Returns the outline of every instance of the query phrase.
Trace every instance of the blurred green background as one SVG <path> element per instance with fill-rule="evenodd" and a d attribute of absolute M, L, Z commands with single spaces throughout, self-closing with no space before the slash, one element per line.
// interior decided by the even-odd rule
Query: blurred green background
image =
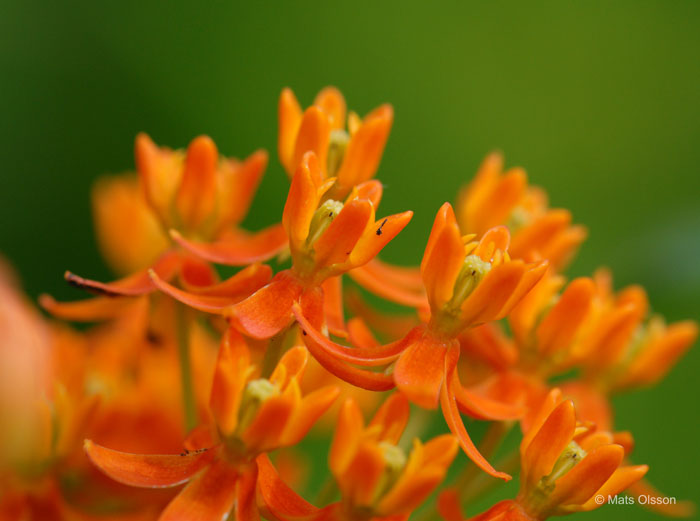
<path fill-rule="evenodd" d="M 346 95 L 349 107 L 363 114 L 386 100 L 395 105 L 395 123 L 378 176 L 386 183 L 382 214 L 413 208 L 416 218 L 383 255 L 387 259 L 405 264 L 418 262 L 436 209 L 470 178 L 484 155 L 495 148 L 505 152 L 508 165 L 524 165 L 533 182 L 548 189 L 553 205 L 571 208 L 577 222 L 587 224 L 591 234 L 570 273 L 588 274 L 601 263 L 613 268 L 617 286 L 639 281 L 648 288 L 654 309 L 672 319 L 698 318 L 700 307 L 700 191 L 700 3 L 688 1 L 410 3 L 404 2 L 251 2 L 244 6 L 228 2 L 40 2 L 5 0 L 0 7 L 0 151 L 0 249 L 17 267 L 31 296 L 46 291 L 66 299 L 80 296 L 61 280 L 65 269 L 96 278 L 110 277 L 97 253 L 90 223 L 89 188 L 98 175 L 132 169 L 133 137 L 143 129 L 158 143 L 183 148 L 195 134 L 211 134 L 225 155 L 245 156 L 260 146 L 271 151 L 271 164 L 248 222 L 254 229 L 279 219 L 288 183 L 276 158 L 276 105 L 281 88 L 290 85 L 306 107 L 321 87 L 336 84 Z M 650 463 L 650 479 L 670 496 L 699 499 L 698 403 L 700 356 L 695 348 L 659 387 L 619 398 L 618 428 L 633 430 L 637 441 L 634 461 Z M 618 505 L 575 517 L 585 519 L 658 519 L 638 507 Z"/>

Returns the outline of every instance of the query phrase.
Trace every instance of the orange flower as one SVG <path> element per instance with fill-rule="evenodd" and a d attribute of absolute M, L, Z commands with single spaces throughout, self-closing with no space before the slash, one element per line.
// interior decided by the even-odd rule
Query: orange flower
<path fill-rule="evenodd" d="M 520 445 L 521 463 L 520 490 L 517 499 L 502 501 L 484 513 L 474 517 L 472 521 L 483 521 L 500 519 L 532 521 L 575 512 L 593 510 L 643 477 L 648 469 L 647 465 L 635 466 L 621 466 L 626 447 L 631 441 L 628 434 L 614 435 L 608 432 L 597 430 L 589 424 L 577 423 L 573 402 L 562 399 L 559 390 L 553 390 L 539 411 L 531 428 L 525 435 Z M 455 517 L 450 511 L 447 518 Z"/>
<path fill-rule="evenodd" d="M 460 224 L 466 232 L 480 235 L 496 225 L 507 224 L 513 235 L 510 251 L 511 257 L 531 261 L 542 258 L 548 260 L 554 269 L 560 270 L 566 266 L 579 246 L 586 236 L 586 229 L 579 225 L 571 225 L 571 213 L 564 209 L 549 209 L 546 193 L 539 188 L 528 186 L 526 173 L 521 168 L 513 168 L 503 173 L 503 159 L 501 154 L 494 153 L 486 157 L 475 177 L 459 194 L 457 206 Z"/>
<path fill-rule="evenodd" d="M 371 180 L 354 188 L 344 203 L 324 197 L 334 180 L 323 180 L 319 163 L 313 153 L 307 153 L 293 178 L 283 215 L 283 224 L 288 236 L 292 260 L 292 267 L 277 274 L 271 282 L 241 302 L 236 299 L 228 299 L 223 291 L 213 299 L 210 295 L 184 292 L 164 282 L 157 273 L 153 273 L 153 279 L 160 289 L 182 302 L 200 310 L 224 315 L 242 332 L 251 337 L 261 339 L 270 338 L 292 323 L 292 306 L 298 302 L 317 328 L 323 327 L 325 320 L 322 284 L 329 279 L 368 262 L 392 239 L 399 233 L 412 217 L 412 212 L 397 214 L 375 221 L 375 208 L 379 203 L 382 193 L 381 183 Z"/>
<path fill-rule="evenodd" d="M 467 328 L 504 317 L 536 283 L 546 271 L 546 263 L 528 264 L 520 260 L 510 260 L 507 251 L 509 236 L 506 227 L 490 229 L 479 242 L 468 242 L 470 237 L 462 238 L 450 205 L 446 202 L 438 213 L 424 255 L 421 270 L 429 301 L 431 314 L 427 322 L 413 329 L 402 340 L 377 348 L 350 348 L 333 343 L 318 331 L 297 306 L 294 313 L 305 331 L 305 343 L 315 357 L 329 370 L 341 378 L 368 389 L 381 390 L 390 388 L 395 384 L 411 401 L 425 408 L 434 409 L 441 403 L 444 416 L 452 432 L 457 435 L 464 450 L 474 462 L 489 473 L 507 479 L 507 475 L 496 471 L 479 453 L 471 441 L 461 420 L 459 409 L 479 418 L 500 419 L 517 417 L 523 411 L 484 398 L 460 385 L 456 369 L 460 351 L 458 336 Z M 393 375 L 359 369 L 348 364 L 371 366 L 387 365 L 395 360 Z"/>
<path fill-rule="evenodd" d="M 355 186 L 372 178 L 376 172 L 393 122 L 393 108 L 387 104 L 378 107 L 362 120 L 352 111 L 348 117 L 347 132 L 345 126 L 346 103 L 341 93 L 333 87 L 327 87 L 318 94 L 313 105 L 303 112 L 293 92 L 288 88 L 283 90 L 279 102 L 279 126 L 278 149 L 280 160 L 289 175 L 293 175 L 307 152 L 314 152 L 318 159 L 322 179 L 334 178 L 333 186 L 329 188 L 329 198 L 338 200 L 346 197 Z"/>
<path fill-rule="evenodd" d="M 369 425 L 365 426 L 359 406 L 352 399 L 345 402 L 341 411 L 329 458 L 330 467 L 341 493 L 341 500 L 322 509 L 317 508 L 303 500 L 281 481 L 271 465 L 261 466 L 261 494 L 264 505 L 274 519 L 289 521 L 305 519 L 348 520 L 395 519 L 395 516 L 407 516 L 424 501 L 443 479 L 456 454 L 459 445 L 452 435 L 439 436 L 423 445 L 418 439 L 414 440 L 411 453 L 407 456 L 397 444 L 406 425 L 409 414 L 408 402 L 401 394 L 393 394 L 380 408 Z"/>
<path fill-rule="evenodd" d="M 136 138 L 136 161 L 142 192 L 138 194 L 128 178 L 100 183 L 95 191 L 94 208 L 100 245 L 111 263 L 120 270 L 140 270 L 112 283 L 101 283 L 66 272 L 65 278 L 72 285 L 100 295 L 115 296 L 134 296 L 151 292 L 156 288 L 148 275 L 148 269 L 153 269 L 163 280 L 171 280 L 178 276 L 184 280 L 183 284 L 197 286 L 211 285 L 218 280 L 214 271 L 203 262 L 173 246 L 164 238 L 169 230 L 172 239 L 203 257 L 225 256 L 229 264 L 244 266 L 269 259 L 285 248 L 287 240 L 283 227 L 278 224 L 253 234 L 238 227 L 248 210 L 267 163 L 267 153 L 259 150 L 244 161 L 219 157 L 218 150 L 210 138 L 202 135 L 191 142 L 186 152 L 157 147 L 145 133 Z M 100 318 L 107 306 L 101 300 L 84 302 L 76 305 L 61 305 L 45 297 L 41 303 L 49 311 L 65 318 L 86 319 Z M 133 227 L 124 221 L 124 212 L 133 222 Z M 137 247 L 145 244 L 146 248 L 135 251 Z M 154 226 L 160 224 L 160 231 Z"/>
<path fill-rule="evenodd" d="M 255 367 L 250 365 L 249 350 L 240 335 L 232 327 L 224 337 L 219 353 L 210 400 L 212 424 L 195 429 L 188 439 L 184 452 L 179 455 L 148 455 L 119 452 L 85 441 L 85 450 L 95 465 L 116 481 L 138 487 L 170 487 L 188 482 L 160 516 L 161 521 L 187 518 L 216 521 L 225 517 L 236 506 L 236 519 L 254 519 L 258 518 L 255 491 L 258 475 L 257 457 L 267 451 L 298 443 L 317 419 L 330 405 L 339 393 L 336 388 L 321 388 L 302 398 L 299 387 L 309 354 L 304 347 L 293 348 L 283 356 L 269 379 L 257 378 Z"/>

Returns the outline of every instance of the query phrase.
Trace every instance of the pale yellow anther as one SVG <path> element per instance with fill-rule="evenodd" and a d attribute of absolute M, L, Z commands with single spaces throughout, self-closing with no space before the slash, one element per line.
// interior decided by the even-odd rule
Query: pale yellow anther
<path fill-rule="evenodd" d="M 244 390 L 239 411 L 239 421 L 236 430 L 239 435 L 241 433 L 251 425 L 261 406 L 268 398 L 279 395 L 280 391 L 278 387 L 266 379 L 257 379 L 249 382 L 246 386 Z"/>
<path fill-rule="evenodd" d="M 339 169 L 343 161 L 350 138 L 349 134 L 345 130 L 339 129 L 331 131 L 327 157 L 327 174 L 329 178 L 335 175 Z"/>
<path fill-rule="evenodd" d="M 586 456 L 586 451 L 578 445 L 575 441 L 571 441 L 566 448 L 561 454 L 555 463 L 550 474 L 542 478 L 541 482 L 538 484 L 538 488 L 542 488 L 543 490 L 548 492 L 553 488 L 556 481 L 568 472 Z"/>
<path fill-rule="evenodd" d="M 379 447 L 382 453 L 385 465 L 383 473 L 379 481 L 375 491 L 375 501 L 377 501 L 392 488 L 400 476 L 407 463 L 407 457 L 404 451 L 400 447 L 384 441 L 379 443 Z"/>
<path fill-rule="evenodd" d="M 309 232 L 306 242 L 307 246 L 312 246 L 315 241 L 319 239 L 343 208 L 343 203 L 335 200 L 329 199 L 322 204 L 315 212 L 310 225 Z"/>
<path fill-rule="evenodd" d="M 453 296 L 449 304 L 451 308 L 459 308 L 464 301 L 473 291 L 491 269 L 491 264 L 483 260 L 478 255 L 469 255 L 465 257 L 463 265 L 455 282 Z"/>

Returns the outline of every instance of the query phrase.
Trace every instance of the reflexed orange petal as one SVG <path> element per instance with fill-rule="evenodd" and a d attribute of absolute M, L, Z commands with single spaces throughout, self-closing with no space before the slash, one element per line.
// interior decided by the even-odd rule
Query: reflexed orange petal
<path fill-rule="evenodd" d="M 241 474 L 236 484 L 236 498 L 235 521 L 258 521 L 260 517 L 256 501 L 256 487 L 258 476 L 258 469 L 257 464 L 253 464 Z"/>
<path fill-rule="evenodd" d="M 327 153 L 329 145 L 331 128 L 328 117 L 319 107 L 311 106 L 303 114 L 301 122 L 294 146 L 294 153 L 292 161 L 293 169 L 302 162 L 302 159 L 307 152 L 313 152 L 316 156 L 323 172 L 324 171 L 327 159 Z"/>
<path fill-rule="evenodd" d="M 452 372 L 456 370 L 456 355 L 448 355 L 445 359 L 445 370 L 447 377 L 440 393 L 440 400 L 443 414 L 450 431 L 458 438 L 460 445 L 465 453 L 476 465 L 489 474 L 493 476 L 507 481 L 511 479 L 511 476 L 503 472 L 496 471 L 484 457 L 480 453 L 473 443 L 467 432 L 459 412 L 454 396 Z M 452 352 L 458 355 L 458 351 L 453 348 Z"/>
<path fill-rule="evenodd" d="M 438 495 L 437 504 L 437 509 L 441 517 L 446 521 L 463 521 L 464 519 L 459 499 L 459 492 L 454 488 L 449 488 L 444 490 Z"/>
<path fill-rule="evenodd" d="M 194 139 L 190 144 L 187 150 L 182 178 L 175 201 L 179 217 L 186 228 L 193 229 L 202 224 L 213 213 L 216 204 L 217 190 L 217 179 L 218 151 L 213 141 L 208 136 L 201 136 Z"/>
<path fill-rule="evenodd" d="M 231 230 L 224 234 L 218 241 L 211 243 L 206 243 L 191 241 L 185 238 L 178 232 L 173 229 L 170 233 L 172 238 L 185 249 L 202 258 L 215 263 L 233 266 L 243 266 L 251 263 L 266 261 L 278 254 L 284 249 L 288 241 L 286 232 L 281 224 L 276 224 L 257 232 L 250 233 L 242 230 Z"/>
<path fill-rule="evenodd" d="M 84 321 L 88 322 L 105 320 L 114 318 L 121 314 L 125 309 L 134 304 L 135 300 L 130 298 L 98 297 L 78 301 L 68 302 L 57 302 L 52 296 L 43 293 L 39 298 L 39 304 L 48 312 L 60 319 L 75 321 Z"/>
<path fill-rule="evenodd" d="M 457 371 L 455 371 L 453 376 L 454 380 L 454 387 L 455 399 L 461 412 L 473 418 L 485 420 L 494 420 L 498 421 L 519 419 L 524 414 L 525 410 L 521 404 L 511 404 L 493 400 L 476 392 L 462 386 L 459 380 Z"/>
<path fill-rule="evenodd" d="M 381 432 L 378 437 L 382 441 L 386 441 L 394 445 L 397 445 L 406 426 L 409 418 L 410 410 L 408 401 L 404 395 L 400 393 L 394 393 L 385 401 L 375 414 L 369 425 L 370 426 L 376 425 L 381 426 Z"/>
<path fill-rule="evenodd" d="M 272 274 L 272 269 L 267 265 L 259 264 L 255 263 L 250 265 L 224 281 L 219 283 L 207 286 L 198 286 L 186 285 L 189 292 L 199 295 L 213 297 L 219 297 L 226 298 L 231 304 L 245 299 L 270 281 Z"/>
<path fill-rule="evenodd" d="M 230 308 L 226 313 L 239 330 L 253 338 L 262 339 L 270 338 L 279 332 L 291 322 L 292 318 L 291 308 L 293 304 L 301 295 L 302 289 L 298 281 L 284 271 L 277 274 L 271 282 L 246 299 Z"/>
<path fill-rule="evenodd" d="M 620 464 L 624 455 L 623 447 L 612 444 L 599 447 L 590 452 L 566 474 L 556 481 L 555 488 L 549 499 L 554 504 L 565 506 L 570 505 L 581 505 L 593 496 L 613 474 Z"/>
<path fill-rule="evenodd" d="M 86 440 L 84 446 L 86 452 L 91 461 L 101 470 L 114 480 L 127 485 L 142 487 L 169 487 L 183 483 L 212 462 L 216 455 L 215 449 L 202 452 L 179 455 L 148 455 L 127 453 L 113 450 L 94 444 L 91 440 Z"/>
<path fill-rule="evenodd" d="M 361 286 L 376 295 L 383 298 L 405 306 L 419 308 L 428 306 L 428 301 L 422 286 L 422 281 L 420 290 L 416 291 L 406 288 L 401 285 L 386 279 L 381 271 L 375 271 L 374 262 L 378 260 L 375 258 L 364 265 L 356 267 L 349 271 L 347 274 Z"/>
<path fill-rule="evenodd" d="M 327 279 L 322 285 L 324 297 L 324 313 L 329 331 L 332 334 L 339 337 L 347 338 L 348 333 L 346 329 L 344 317 L 343 305 L 342 278 L 339 276 Z"/>
<path fill-rule="evenodd" d="M 342 129 L 345 125 L 346 105 L 345 100 L 341 92 L 335 87 L 330 86 L 324 88 L 319 92 L 314 101 L 314 105 L 321 109 L 327 115 L 329 123 L 332 129 Z"/>
<path fill-rule="evenodd" d="M 558 405 L 547 418 L 545 422 L 533 437 L 522 456 L 522 474 L 521 481 L 528 491 L 543 477 L 550 473 L 555 463 L 573 437 L 576 425 L 576 418 L 573 404 L 569 399 Z"/>
<path fill-rule="evenodd" d="M 278 152 L 280 160 L 287 173 L 291 176 L 298 165 L 294 163 L 293 159 L 294 153 L 294 147 L 302 117 L 302 111 L 298 102 L 291 89 L 285 88 L 281 93 L 278 106 Z"/>
<path fill-rule="evenodd" d="M 389 105 L 382 105 L 367 116 L 360 127 L 351 137 L 340 168 L 337 173 L 338 183 L 345 187 L 351 187 L 373 177 L 378 168 L 393 121 L 393 108 Z"/>
<path fill-rule="evenodd" d="M 180 257 L 176 251 L 169 251 L 164 254 L 150 269 L 144 270 L 110 283 L 104 283 L 82 278 L 70 272 L 65 272 L 65 278 L 70 285 L 95 293 L 110 296 L 138 296 L 155 290 L 155 284 L 150 280 L 149 272 L 153 271 L 162 279 L 167 281 L 173 278 L 177 273 L 180 267 Z"/>
<path fill-rule="evenodd" d="M 376 256 L 410 221 L 413 215 L 413 211 L 407 211 L 402 213 L 391 215 L 380 220 L 374 223 L 370 230 L 366 230 L 357 242 L 350 255 L 349 260 L 350 264 L 354 267 L 364 265 Z"/>
<path fill-rule="evenodd" d="M 236 484 L 239 477 L 235 468 L 222 461 L 215 461 L 205 471 L 194 478 L 188 484 L 167 507 L 160 516 L 159 521 L 210 521 L 224 519 L 227 513 L 233 508 L 236 497 Z"/>
<path fill-rule="evenodd" d="M 444 343 L 436 339 L 423 328 L 420 335 L 406 349 L 399 358 L 394 369 L 394 379 L 399 390 L 406 395 L 409 400 L 424 408 L 431 409 L 437 408 L 441 389 L 445 378 L 445 358 L 449 348 L 454 349 L 459 344 L 454 340 Z"/>
<path fill-rule="evenodd" d="M 258 467 L 258 488 L 264 506 L 272 515 L 274 519 L 281 519 L 286 520 L 310 517 L 318 513 L 318 509 L 299 496 L 281 479 L 277 471 L 270 461 L 267 454 L 262 454 L 256 459 Z"/>

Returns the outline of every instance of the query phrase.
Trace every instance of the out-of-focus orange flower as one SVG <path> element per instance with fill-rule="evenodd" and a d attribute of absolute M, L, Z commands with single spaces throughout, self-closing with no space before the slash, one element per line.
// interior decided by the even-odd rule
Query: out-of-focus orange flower
<path fill-rule="evenodd" d="M 530 262 L 539 258 L 547 259 L 553 268 L 559 270 L 566 266 L 585 237 L 587 232 L 583 226 L 571 224 L 571 215 L 569 210 L 548 208 L 547 193 L 536 187 L 528 186 L 526 173 L 521 169 L 516 167 L 503 173 L 503 159 L 500 153 L 494 153 L 486 157 L 475 177 L 459 194 L 457 208 L 460 225 L 465 232 L 481 235 L 494 226 L 505 224 L 509 226 L 512 236 L 512 242 L 509 252 L 513 258 L 522 259 Z"/>
<path fill-rule="evenodd" d="M 274 519 L 285 521 L 297 521 L 304 518 L 331 520 L 360 520 L 405 518 L 424 501 L 443 479 L 458 449 L 457 440 L 451 435 L 438 436 L 425 444 L 416 439 L 409 456 L 397 445 L 408 420 L 409 408 L 406 398 L 399 394 L 393 394 L 380 408 L 369 425 L 365 426 L 359 406 L 351 400 L 345 402 L 341 411 L 329 458 L 330 467 L 341 493 L 341 500 L 320 510 L 305 501 L 284 484 L 270 465 L 261 466 L 261 496 L 266 509 Z"/>
<path fill-rule="evenodd" d="M 497 472 L 481 455 L 470 440 L 460 416 L 460 409 L 478 418 L 501 419 L 517 417 L 519 409 L 485 399 L 461 385 L 456 369 L 460 353 L 459 336 L 466 328 L 504 317 L 536 283 L 546 271 L 546 263 L 527 264 L 521 260 L 510 260 L 507 252 L 509 237 L 507 229 L 502 227 L 492 229 L 478 242 L 469 242 L 471 237 L 462 238 L 451 206 L 447 202 L 438 213 L 426 249 L 421 268 L 430 306 L 430 316 L 427 322 L 413 329 L 401 340 L 379 348 L 350 348 L 333 343 L 321 334 L 303 315 L 303 310 L 296 308 L 295 313 L 305 332 L 304 340 L 313 354 L 328 370 L 357 385 L 376 390 L 389 388 L 394 385 L 412 401 L 425 408 L 434 409 L 441 403 L 445 418 L 452 432 L 457 435 L 464 450 L 482 469 L 508 480 L 507 474 Z M 394 361 L 393 375 L 359 369 L 347 364 L 371 366 L 386 365 Z"/>
<path fill-rule="evenodd" d="M 215 521 L 223 518 L 236 506 L 236 519 L 254 519 L 258 518 L 255 491 L 258 475 L 257 457 L 272 449 L 297 444 L 337 396 L 338 390 L 334 388 L 321 388 L 302 398 L 299 386 L 309 355 L 304 347 L 296 347 L 286 352 L 268 379 L 259 378 L 255 366 L 250 365 L 250 354 L 244 340 L 235 329 L 230 328 L 222 341 L 215 372 L 210 401 L 212 422 L 197 429 L 189 436 L 184 452 L 178 455 L 145 455 L 115 451 L 86 440 L 85 449 L 92 462 L 109 476 L 120 483 L 140 487 L 171 487 L 187 482 L 186 486 L 166 508 L 159 520 L 191 518 Z"/>
<path fill-rule="evenodd" d="M 525 435 L 520 446 L 521 463 L 520 490 L 516 499 L 502 501 L 484 513 L 474 517 L 471 521 L 483 521 L 500 519 L 531 521 L 582 511 L 593 510 L 643 477 L 647 470 L 647 466 L 621 466 L 627 444 L 632 443 L 627 433 L 617 436 L 605 431 L 596 430 L 594 425 L 577 422 L 573 402 L 563 399 L 559 390 L 553 390 L 542 405 L 530 429 Z M 447 512 L 447 518 L 454 518 L 453 513 Z"/>
<path fill-rule="evenodd" d="M 184 292 L 166 283 L 154 272 L 153 279 L 160 289 L 188 305 L 201 310 L 224 315 L 242 332 L 251 337 L 260 339 L 271 338 L 292 323 L 292 305 L 299 303 L 307 316 L 320 328 L 325 326 L 325 313 L 322 284 L 326 281 L 371 260 L 411 220 L 412 212 L 397 214 L 375 221 L 375 208 L 379 203 L 382 193 L 381 183 L 369 181 L 354 188 L 344 203 L 323 197 L 334 181 L 323 179 L 318 160 L 313 153 L 307 153 L 292 181 L 283 216 L 283 224 L 288 235 L 293 267 L 277 274 L 270 283 L 240 302 L 227 298 L 224 292 L 214 299 L 210 295 Z"/>
<path fill-rule="evenodd" d="M 352 111 L 347 119 L 347 130 L 345 129 L 346 119 L 346 103 L 341 93 L 335 87 L 327 87 L 318 94 L 313 105 L 303 112 L 293 92 L 287 88 L 281 92 L 278 115 L 279 121 L 278 150 L 280 161 L 291 178 L 307 152 L 314 152 L 318 159 L 322 179 L 334 178 L 333 186 L 329 188 L 328 198 L 337 200 L 344 199 L 355 186 L 372 178 L 378 168 L 393 121 L 393 109 L 387 103 L 370 112 L 363 120 Z"/>
<path fill-rule="evenodd" d="M 216 282 L 216 273 L 198 258 L 217 258 L 224 255 L 228 264 L 243 266 L 270 259 L 286 247 L 287 238 L 281 223 L 256 233 L 247 232 L 239 226 L 248 210 L 267 163 L 267 153 L 259 150 L 244 161 L 220 157 L 216 146 L 209 137 L 199 136 L 191 142 L 186 152 L 156 146 L 146 134 L 136 137 L 135 154 L 141 189 L 139 193 L 130 177 L 99 182 L 94 193 L 93 206 L 99 243 L 109 262 L 118 270 L 132 274 L 111 283 L 102 283 L 66 272 L 66 279 L 70 284 L 97 294 L 109 296 L 135 296 L 151 292 L 156 288 L 148 275 L 148 269 L 153 269 L 163 280 L 183 279 L 183 285 L 204 286 Z M 42 303 L 50 312 L 65 318 L 90 319 L 100 318 L 108 304 L 100 300 L 65 306 L 45 297 Z M 198 257 L 182 252 L 177 242 L 196 253 Z M 168 240 L 168 232 L 175 243 Z"/>

